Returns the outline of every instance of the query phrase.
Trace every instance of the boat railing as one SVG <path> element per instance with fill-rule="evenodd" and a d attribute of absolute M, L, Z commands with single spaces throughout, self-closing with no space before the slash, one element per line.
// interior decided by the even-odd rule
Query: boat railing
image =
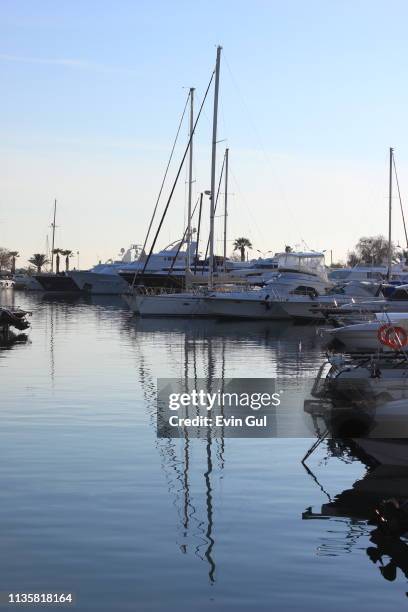
<path fill-rule="evenodd" d="M 134 289 L 134 293 L 138 295 L 149 296 L 153 296 L 167 294 L 174 294 L 178 292 L 176 288 L 153 287 L 137 286 Z"/>

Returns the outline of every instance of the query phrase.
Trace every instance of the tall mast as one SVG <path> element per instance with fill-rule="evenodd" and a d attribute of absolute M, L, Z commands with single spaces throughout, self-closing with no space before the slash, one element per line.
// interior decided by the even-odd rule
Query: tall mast
<path fill-rule="evenodd" d="M 224 248 L 223 252 L 224 264 L 224 274 L 226 271 L 226 264 L 227 242 L 227 229 L 228 207 L 228 172 L 229 152 L 229 148 L 226 148 L 225 153 L 225 178 L 224 201 Z"/>
<path fill-rule="evenodd" d="M 47 233 L 46 235 L 46 244 L 45 242 L 46 258 L 49 263 L 49 237 Z"/>
<path fill-rule="evenodd" d="M 210 238 L 209 261 L 209 288 L 213 288 L 214 258 L 214 220 L 215 214 L 216 170 L 216 158 L 217 136 L 218 108 L 219 83 L 220 65 L 220 59 L 222 47 L 218 45 L 217 50 L 215 73 L 214 99 L 213 122 L 212 145 L 211 176 L 210 210 Z"/>
<path fill-rule="evenodd" d="M 55 236 L 55 230 L 56 224 L 55 226 L 56 218 L 56 209 L 57 201 L 55 198 L 54 203 L 54 210 L 52 228 L 52 239 L 51 260 L 51 272 L 53 272 L 54 260 L 54 256 Z"/>
<path fill-rule="evenodd" d="M 194 88 L 190 88 L 190 126 L 189 135 L 190 139 L 189 150 L 189 165 L 188 208 L 187 235 L 187 269 L 189 273 L 191 269 L 191 256 L 190 252 L 191 248 L 191 224 L 192 202 L 192 186 L 193 180 L 192 181 L 193 168 L 193 142 L 194 120 Z"/>
<path fill-rule="evenodd" d="M 392 256 L 392 186 L 393 158 L 393 148 L 390 148 L 389 151 L 389 216 L 388 249 L 388 265 L 387 278 L 389 281 L 391 276 Z"/>

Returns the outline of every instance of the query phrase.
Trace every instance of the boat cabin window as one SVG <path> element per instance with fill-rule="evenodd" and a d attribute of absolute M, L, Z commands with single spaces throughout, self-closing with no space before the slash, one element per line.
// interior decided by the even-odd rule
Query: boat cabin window
<path fill-rule="evenodd" d="M 390 302 L 391 301 L 397 300 L 408 301 L 408 287 L 406 284 L 405 286 L 395 289 L 394 291 L 389 298 Z"/>
<path fill-rule="evenodd" d="M 329 278 L 333 280 L 344 280 L 348 278 L 351 274 L 351 270 L 337 270 L 329 273 Z"/>
<path fill-rule="evenodd" d="M 367 279 L 374 280 L 383 280 L 385 277 L 385 275 L 380 272 L 367 272 Z"/>
<path fill-rule="evenodd" d="M 326 277 L 326 272 L 324 264 L 324 255 L 317 253 L 281 253 L 278 258 L 278 269 L 283 270 L 298 271 L 302 273 L 316 274 L 323 277 Z"/>
<path fill-rule="evenodd" d="M 333 295 L 346 294 L 344 285 L 335 285 L 333 288 L 329 289 L 326 290 L 326 295 Z"/>
<path fill-rule="evenodd" d="M 290 294 L 297 295 L 307 295 L 311 297 L 315 297 L 319 296 L 317 291 L 314 287 L 304 286 L 299 286 L 294 289 L 294 290 L 290 292 Z"/>

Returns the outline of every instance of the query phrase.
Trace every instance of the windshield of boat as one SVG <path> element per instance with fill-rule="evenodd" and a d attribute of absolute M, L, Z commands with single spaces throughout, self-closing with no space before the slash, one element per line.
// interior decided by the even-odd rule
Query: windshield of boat
<path fill-rule="evenodd" d="M 326 278 L 327 276 L 324 261 L 324 254 L 320 253 L 281 253 L 278 258 L 278 267 L 280 271 L 295 271 L 305 273 L 314 274 Z"/>
<path fill-rule="evenodd" d="M 408 285 L 402 285 L 398 287 L 394 291 L 389 298 L 390 301 L 400 300 L 404 301 L 408 301 Z"/>

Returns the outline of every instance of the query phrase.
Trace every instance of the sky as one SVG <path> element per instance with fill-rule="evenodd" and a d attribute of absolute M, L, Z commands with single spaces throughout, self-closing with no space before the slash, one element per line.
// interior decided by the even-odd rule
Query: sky
<path fill-rule="evenodd" d="M 216 44 L 222 45 L 217 167 L 219 171 L 226 145 L 230 150 L 228 249 L 231 253 L 234 238 L 246 235 L 253 244 L 252 256 L 282 250 L 287 244 L 300 249 L 324 250 L 337 261 L 345 258 L 360 236 L 388 234 L 388 149 L 394 147 L 403 203 L 408 202 L 408 36 L 408 5 L 405 1 L 351 0 L 287 0 L 152 1 L 0 0 L 0 74 L 2 85 L 0 121 L 0 247 L 20 251 L 20 266 L 35 252 L 45 252 L 47 233 L 50 241 L 53 201 L 57 199 L 56 247 L 74 250 L 82 269 L 114 256 L 132 243 L 143 243 L 189 88 L 196 87 L 196 111 L 201 102 L 215 63 Z M 194 202 L 201 191 L 210 189 L 212 92 L 198 124 L 194 145 Z M 157 244 L 160 248 L 182 235 L 186 217 L 186 172 L 184 167 Z M 187 142 L 189 126 L 184 121 L 159 210 L 163 209 Z M 396 243 L 405 246 L 398 197 L 393 198 L 393 235 Z M 222 205 L 216 218 L 216 250 L 222 252 Z M 208 231 L 208 198 L 204 200 L 202 236 Z"/>

